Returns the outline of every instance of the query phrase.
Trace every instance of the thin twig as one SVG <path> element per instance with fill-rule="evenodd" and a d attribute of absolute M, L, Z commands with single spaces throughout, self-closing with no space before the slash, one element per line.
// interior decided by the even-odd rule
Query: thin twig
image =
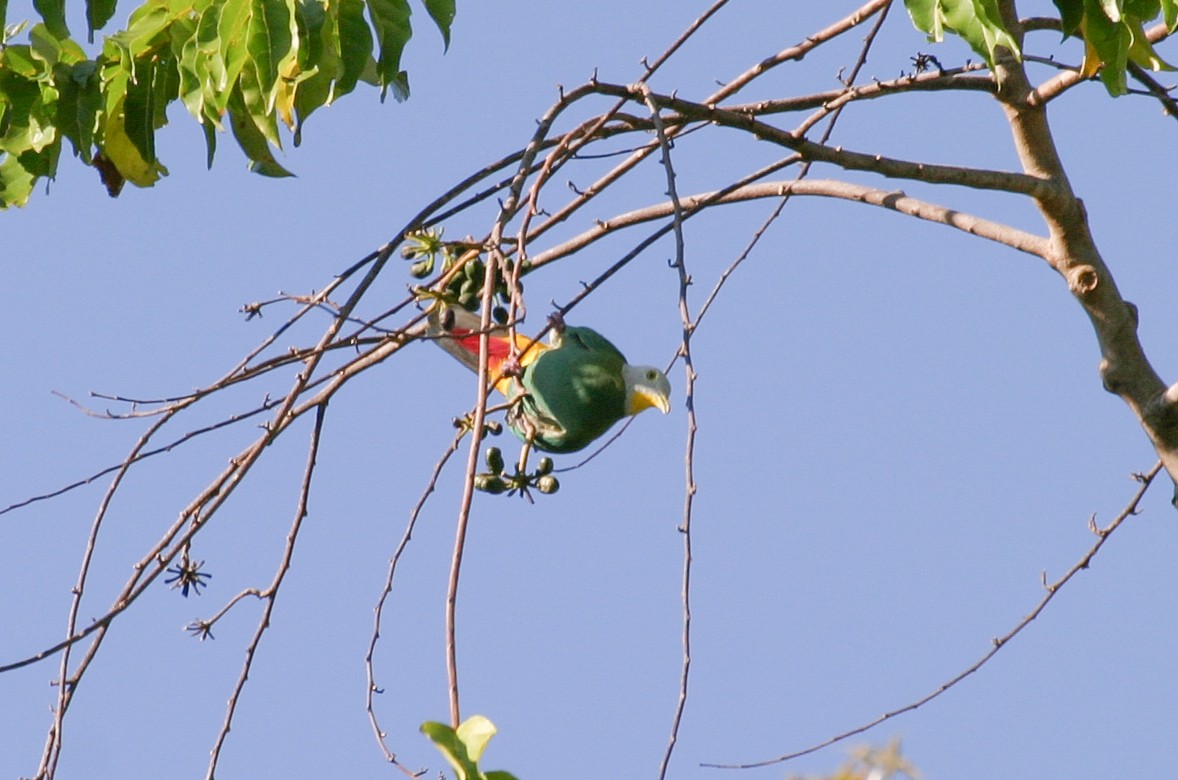
<path fill-rule="evenodd" d="M 303 522 L 307 516 L 310 492 L 328 403 L 324 402 L 316 407 L 316 414 L 310 440 L 307 462 L 300 486 L 298 501 L 293 521 L 288 533 L 283 553 L 272 582 L 259 596 L 265 603 L 255 632 L 246 649 L 245 657 L 239 676 L 228 701 L 224 720 L 210 752 L 210 760 L 206 776 L 207 780 L 213 780 L 223 745 L 228 736 L 239 699 L 249 675 L 257 650 L 263 635 L 270 625 L 270 621 L 280 587 L 290 567 L 296 541 Z"/>
<path fill-rule="evenodd" d="M 482 299 L 477 380 L 477 396 L 472 425 L 472 433 L 465 473 L 464 484 L 455 531 L 455 538 L 447 587 L 445 607 L 445 650 L 451 725 L 456 729 L 461 722 L 458 678 L 456 626 L 456 608 L 461 566 L 474 491 L 474 477 L 477 467 L 486 414 L 489 387 L 488 376 L 490 315 L 495 287 L 497 263 L 486 262 Z M 502 227 L 502 221 L 496 224 L 496 231 Z"/>
<path fill-rule="evenodd" d="M 887 721 L 917 709 L 937 698 L 982 668 L 1004 647 L 1036 619 L 1061 590 L 1076 574 L 1086 569 L 1111 535 L 1128 518 L 1139 513 L 1139 504 L 1163 466 L 1160 461 L 1146 473 L 1133 475 L 1141 484 L 1128 503 L 1108 525 L 1102 528 L 1097 528 L 1093 519 L 1089 519 L 1089 527 L 1098 539 L 1077 562 L 1061 577 L 1049 585 L 1044 574 L 1045 594 L 1029 613 L 1004 635 L 992 639 L 991 648 L 974 663 L 926 695 L 906 705 L 889 711 L 872 720 L 805 748 L 765 760 L 737 764 L 703 763 L 705 767 L 732 769 L 748 769 L 780 763 L 804 756 L 863 733 Z"/>
<path fill-rule="evenodd" d="M 773 126 L 752 116 L 709 104 L 690 101 L 677 96 L 655 93 L 650 97 L 662 108 L 673 110 L 695 121 L 705 121 L 751 133 L 757 138 L 786 147 L 813 161 L 829 163 L 844 169 L 876 173 L 889 178 L 896 178 L 935 184 L 952 184 L 976 189 L 1000 191 L 1042 198 L 1053 189 L 1053 183 L 1049 180 L 1024 173 L 919 162 L 854 151 L 810 141 L 794 132 Z M 629 86 L 599 82 L 595 87 L 603 94 L 621 96 L 631 94 Z"/>
<path fill-rule="evenodd" d="M 377 645 L 381 635 L 381 626 L 385 605 L 392 592 L 396 568 L 411 538 L 421 511 L 429 497 L 434 491 L 443 468 L 452 456 L 457 452 L 463 433 L 459 432 L 435 465 L 425 489 L 412 509 L 403 535 L 389 561 L 384 585 L 374 608 L 373 627 L 365 659 L 367 689 L 365 699 L 368 717 L 377 741 L 387 760 L 412 777 L 420 776 L 425 770 L 413 772 L 400 763 L 386 742 L 387 734 L 379 724 L 374 705 L 374 695 L 382 693 L 383 689 L 377 685 L 374 659 Z"/>
<path fill-rule="evenodd" d="M 728 280 L 736 270 L 748 257 L 783 211 L 790 198 L 788 194 L 782 197 L 769 215 L 756 230 L 739 255 L 721 274 L 694 319 L 694 327 L 697 327 Z M 846 78 L 844 96 L 849 96 L 857 93 L 866 94 L 862 88 L 855 86 L 860 73 L 865 65 L 870 51 L 888 15 L 891 4 L 883 7 L 865 38 L 858 56 Z M 835 98 L 826 104 L 821 118 L 829 119 L 819 140 L 820 144 L 826 144 L 832 135 L 839 118 L 849 99 Z M 799 182 L 807 177 L 812 167 L 812 161 L 804 160 L 793 181 Z M 871 87 L 884 87 L 880 82 L 874 82 Z M 919 82 L 919 77 L 913 77 L 910 81 Z"/>
<path fill-rule="evenodd" d="M 679 529 L 683 537 L 682 589 L 681 594 L 683 612 L 681 640 L 682 650 L 679 689 L 667 744 L 660 764 L 658 776 L 659 780 L 665 780 L 678 738 L 680 726 L 687 701 L 691 662 L 691 573 L 692 561 L 691 530 L 692 508 L 697 488 L 694 477 L 694 447 L 697 425 L 694 403 L 694 382 L 696 377 L 691 350 L 693 328 L 688 301 L 688 289 L 692 282 L 686 266 L 686 253 L 683 225 L 685 213 L 679 198 L 671 155 L 671 143 L 661 119 L 659 109 L 652 99 L 649 87 L 642 83 L 636 89 L 646 103 L 654 123 L 662 154 L 661 159 L 667 182 L 667 193 L 673 208 L 672 228 L 675 240 L 675 256 L 670 265 L 676 270 L 678 282 L 678 305 L 682 328 L 682 336 L 679 354 L 684 360 L 685 402 L 687 413 L 687 434 L 685 446 L 685 482 L 683 516 Z"/>

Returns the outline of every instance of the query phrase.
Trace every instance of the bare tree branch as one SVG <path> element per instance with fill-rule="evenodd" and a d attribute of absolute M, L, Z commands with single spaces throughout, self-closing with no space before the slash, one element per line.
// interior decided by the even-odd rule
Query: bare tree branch
<path fill-rule="evenodd" d="M 686 218 L 692 216 L 705 206 L 735 204 L 759 199 L 789 196 L 812 196 L 836 198 L 884 208 L 924 220 L 939 223 L 1045 259 L 1051 247 L 1046 239 L 1009 226 L 906 195 L 900 191 L 887 191 L 867 186 L 829 179 L 809 179 L 751 184 L 739 187 L 724 194 L 718 191 L 686 196 L 681 199 Z M 674 212 L 672 204 L 664 202 L 602 221 L 583 233 L 533 256 L 533 267 L 538 268 L 580 250 L 619 229 L 666 218 Z"/>
<path fill-rule="evenodd" d="M 1141 485 L 1119 514 L 1104 528 L 1096 527 L 1094 514 L 1089 520 L 1088 528 L 1098 539 L 1063 576 L 1049 584 L 1043 574 L 1044 595 L 1028 614 L 1006 633 L 993 639 L 991 648 L 973 664 L 923 697 L 901 707 L 891 710 L 868 722 L 844 731 L 813 745 L 765 760 L 737 764 L 705 763 L 701 766 L 731 769 L 748 769 L 785 762 L 815 752 L 863 733 L 889 720 L 917 709 L 937 698 L 982 668 L 1004 647 L 1034 621 L 1059 592 L 1075 575 L 1089 567 L 1092 560 L 1112 534 L 1129 518 L 1140 513 L 1139 504 L 1162 467 L 1160 462 L 1146 473 L 1132 475 Z"/>
<path fill-rule="evenodd" d="M 1051 183 L 1050 188 L 1031 194 L 1049 230 L 1050 249 L 1044 257 L 1065 280 L 1071 292 L 1085 310 L 1095 330 L 1101 354 L 1100 373 L 1105 389 L 1121 397 L 1138 419 L 1175 484 L 1175 499 L 1178 503 L 1178 386 L 1167 388 L 1145 354 L 1137 335 L 1137 308 L 1122 298 L 1111 272 L 1100 253 L 1091 234 L 1084 206 L 1071 188 L 1051 132 L 1040 91 L 1030 85 L 1023 63 L 1008 55 L 1000 61 L 997 70 L 1001 87 L 997 96 L 1013 132 L 1015 148 L 1026 174 Z M 1015 21 L 1012 28 L 1020 41 L 1022 34 Z M 1006 8 L 1007 17 L 1013 16 L 1013 7 Z"/>
<path fill-rule="evenodd" d="M 264 601 L 263 610 L 253 637 L 247 646 L 241 671 L 228 701 L 224 721 L 215 739 L 206 776 L 207 780 L 214 780 L 221 751 L 228 736 L 239 699 L 249 675 L 261 638 L 268 628 L 280 586 L 289 570 L 299 532 L 308 513 L 308 504 L 327 406 L 326 401 L 317 406 L 315 419 L 310 441 L 307 463 L 300 487 L 295 514 L 278 567 L 270 585 L 257 596 Z"/>

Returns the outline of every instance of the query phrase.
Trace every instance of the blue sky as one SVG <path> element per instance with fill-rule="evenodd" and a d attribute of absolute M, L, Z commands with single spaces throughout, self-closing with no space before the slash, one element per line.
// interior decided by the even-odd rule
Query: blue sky
<path fill-rule="evenodd" d="M 1100 387 L 1093 331 L 1063 283 L 1042 261 L 947 229 L 849 203 L 795 199 L 727 285 L 695 337 L 697 431 L 691 688 L 670 778 L 768 777 L 833 771 L 850 745 L 903 739 L 905 754 L 930 777 L 1161 777 L 1173 772 L 1177 690 L 1172 664 L 1178 598 L 1169 573 L 1178 550 L 1168 485 L 1159 482 L 1091 565 L 992 663 L 944 696 L 855 740 L 788 764 L 737 773 L 699 764 L 754 761 L 805 747 L 921 697 L 969 666 L 1041 599 L 1041 572 L 1055 580 L 1092 545 L 1087 519 L 1109 522 L 1156 459 L 1130 413 Z M 277 306 L 246 323 L 242 304 L 324 288 L 334 275 L 390 238 L 413 212 L 468 173 L 524 145 L 557 92 L 591 76 L 627 83 L 707 6 L 674 2 L 569 5 L 518 1 L 496 5 L 460 2 L 449 54 L 420 11 L 406 60 L 414 95 L 400 106 L 364 90 L 311 118 L 301 146 L 280 158 L 298 177 L 280 182 L 251 175 L 228 138 L 206 172 L 201 133 L 178 109 L 158 140 L 169 178 L 108 200 L 93 171 L 64 159 L 56 182 L 3 219 L 6 293 L 0 323 L 5 402 L 0 407 L 0 507 L 60 487 L 120 461 L 147 423 L 88 418 L 54 392 L 105 409 L 88 391 L 147 398 L 179 394 L 217 379 L 294 311 Z M 459 597 L 459 657 L 464 714 L 485 713 L 500 727 L 484 763 L 528 778 L 656 777 L 679 687 L 685 416 L 682 364 L 674 367 L 672 414 L 643 414 L 615 445 L 536 502 L 476 496 Z M 385 764 L 364 714 L 364 655 L 389 556 L 474 390 L 473 378 L 439 350 L 419 344 L 352 381 L 330 405 L 307 521 L 221 759 L 220 777 L 401 776 Z M 305 420 L 273 447 L 193 549 L 215 576 L 199 598 L 156 586 L 116 622 L 67 719 L 60 777 L 201 777 L 261 605 L 240 603 L 203 644 L 181 630 L 246 588 L 269 584 L 293 516 L 311 428 Z M 1142 342 L 1164 377 L 1177 362 L 1173 229 L 1161 215 L 1173 197 L 1174 123 L 1145 98 L 1109 99 L 1098 84 L 1075 88 L 1050 108 L 1057 143 L 1123 294 L 1140 306 Z M 443 766 L 416 727 L 447 716 L 442 615 L 462 474 L 457 461 L 442 476 L 402 561 L 378 650 L 379 714 L 391 746 L 410 768 Z M 0 518 L 0 664 L 59 641 L 90 522 L 107 483 L 97 483 Z M 226 461 L 258 434 L 246 425 L 197 441 L 132 471 L 101 536 L 82 620 L 103 614 L 139 557 Z M 1011 169 L 1017 164 L 998 105 L 982 94 L 906 96 L 846 113 L 832 142 L 906 158 Z M 855 4 L 785 4 L 735 1 L 655 79 L 654 88 L 694 98 L 852 9 Z M 664 240 L 569 315 L 609 336 L 633 362 L 665 364 L 679 347 L 678 285 Z M 45 739 L 57 665 L 53 659 L 0 677 L 0 776 L 32 775 Z M 686 225 L 693 309 L 744 246 L 772 205 L 719 209 Z M 698 134 L 676 146 L 680 193 L 710 190 L 780 152 L 728 133 Z M 641 237 L 636 232 L 590 248 L 527 280 L 531 327 L 538 329 L 549 300 L 565 301 Z M 863 75 L 891 78 L 930 49 L 948 66 L 973 56 L 958 40 L 931 49 L 897 6 Z M 860 46 L 855 32 L 838 47 L 776 72 L 740 99 L 831 89 Z M 1029 204 L 962 191 L 905 190 L 1042 233 Z M 653 165 L 562 232 L 665 198 L 663 172 Z M 174 436 L 229 415 L 289 386 L 287 375 L 203 404 L 175 423 Z M 395 260 L 363 309 L 371 315 L 399 300 L 410 276 Z M 278 347 L 312 342 L 328 323 L 325 315 L 283 336 Z M 1040 33 L 1037 50 L 1073 62 L 1077 50 Z M 447 226 L 447 237 L 487 230 L 487 219 Z M 592 166 L 561 173 L 587 183 Z"/>

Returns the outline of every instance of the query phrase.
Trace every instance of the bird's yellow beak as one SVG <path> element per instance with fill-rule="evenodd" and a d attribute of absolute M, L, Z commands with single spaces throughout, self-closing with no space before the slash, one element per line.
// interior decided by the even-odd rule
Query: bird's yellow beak
<path fill-rule="evenodd" d="M 630 399 L 628 414 L 633 415 L 650 408 L 656 408 L 665 414 L 670 412 L 670 402 L 667 396 L 651 388 L 636 388 Z"/>
<path fill-rule="evenodd" d="M 634 366 L 626 365 L 623 369 L 627 388 L 626 415 L 634 415 L 649 408 L 657 408 L 665 414 L 670 411 L 670 402 L 671 386 L 665 374 L 659 369 L 648 366 Z"/>

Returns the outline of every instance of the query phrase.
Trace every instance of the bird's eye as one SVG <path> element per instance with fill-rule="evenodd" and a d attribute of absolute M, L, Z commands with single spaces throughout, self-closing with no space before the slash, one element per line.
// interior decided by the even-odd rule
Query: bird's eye
<path fill-rule="evenodd" d="M 651 369 L 646 372 L 646 377 L 647 381 L 653 381 L 657 378 L 658 374 L 657 370 Z"/>

